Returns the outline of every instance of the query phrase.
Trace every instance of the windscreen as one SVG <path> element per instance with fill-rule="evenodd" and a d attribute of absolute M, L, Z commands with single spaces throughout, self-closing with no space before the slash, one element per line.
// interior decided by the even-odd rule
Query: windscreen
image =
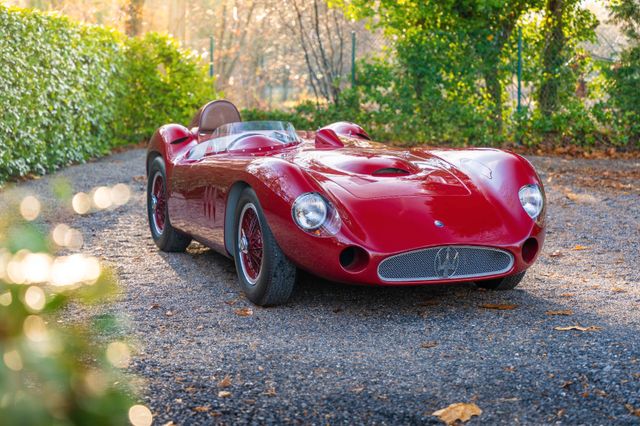
<path fill-rule="evenodd" d="M 269 137 L 274 138 L 284 143 L 298 142 L 298 138 L 295 129 L 291 123 L 280 121 L 248 121 L 246 122 L 237 122 L 224 124 L 216 129 L 212 134 L 212 138 L 219 138 L 234 135 L 239 135 L 243 133 L 255 133 L 262 134 Z"/>

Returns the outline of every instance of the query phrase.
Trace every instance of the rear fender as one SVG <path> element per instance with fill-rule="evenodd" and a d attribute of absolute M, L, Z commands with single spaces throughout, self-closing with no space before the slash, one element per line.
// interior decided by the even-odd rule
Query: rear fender
<path fill-rule="evenodd" d="M 157 155 L 162 156 L 168 168 L 172 165 L 179 156 L 187 152 L 193 146 L 197 144 L 197 139 L 194 133 L 182 125 L 176 124 L 169 124 L 159 128 L 150 139 L 147 151 L 147 173 L 151 162 Z"/>

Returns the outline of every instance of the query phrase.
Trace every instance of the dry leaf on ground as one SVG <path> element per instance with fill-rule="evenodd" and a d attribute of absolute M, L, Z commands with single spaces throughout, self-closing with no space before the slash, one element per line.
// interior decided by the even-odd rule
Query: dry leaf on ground
<path fill-rule="evenodd" d="M 561 257 L 565 255 L 559 250 L 557 250 L 549 254 L 549 257 Z"/>
<path fill-rule="evenodd" d="M 554 330 L 561 331 L 598 331 L 602 329 L 602 327 L 596 326 L 591 326 L 585 327 L 578 325 L 571 325 L 573 326 L 555 327 L 554 326 Z"/>
<path fill-rule="evenodd" d="M 559 295 L 561 296 L 559 297 L 564 297 L 566 298 L 573 297 L 576 295 L 572 293 L 564 293 Z"/>
<path fill-rule="evenodd" d="M 578 245 L 580 244 L 576 245 L 573 248 L 574 251 L 579 251 L 588 250 L 588 247 L 583 245 Z"/>
<path fill-rule="evenodd" d="M 193 408 L 193 410 L 197 412 L 207 412 L 211 409 L 210 408 L 209 406 L 198 406 Z"/>
<path fill-rule="evenodd" d="M 443 409 L 438 410 L 432 413 L 433 416 L 439 417 L 442 421 L 448 425 L 452 425 L 457 421 L 467 422 L 473 416 L 478 416 L 482 414 L 482 410 L 475 404 L 471 403 L 454 403 Z"/>
<path fill-rule="evenodd" d="M 573 311 L 571 310 L 550 310 L 545 312 L 546 316 L 547 315 L 566 316 L 573 315 Z"/>
<path fill-rule="evenodd" d="M 224 388 L 228 387 L 232 385 L 232 380 L 230 376 L 228 375 L 227 375 L 218 383 L 218 387 L 223 388 Z"/>
<path fill-rule="evenodd" d="M 170 310 L 168 311 L 166 311 L 165 314 L 168 318 L 169 317 L 174 316 L 174 312 Z"/>
<path fill-rule="evenodd" d="M 431 341 L 429 342 L 425 342 L 420 345 L 421 348 L 432 348 L 437 346 L 438 344 L 437 342 Z"/>
<path fill-rule="evenodd" d="M 244 317 L 252 316 L 253 315 L 253 311 L 251 308 L 245 307 L 243 308 L 239 308 L 234 311 L 236 315 Z"/>
<path fill-rule="evenodd" d="M 571 192 L 567 192 L 565 195 L 569 200 L 580 203 L 596 203 L 597 199 L 591 195 L 589 194 L 578 194 Z"/>
<path fill-rule="evenodd" d="M 626 404 L 625 407 L 630 413 L 631 414 L 640 417 L 640 408 L 636 408 L 630 404 Z"/>
<path fill-rule="evenodd" d="M 484 304 L 480 305 L 480 308 L 486 309 L 499 310 L 511 310 L 515 309 L 519 306 L 518 305 L 508 304 Z"/>
<path fill-rule="evenodd" d="M 610 290 L 613 292 L 618 293 L 623 293 L 627 292 L 627 290 L 619 287 L 614 287 Z"/>
<path fill-rule="evenodd" d="M 218 393 L 218 397 L 221 398 L 226 398 L 231 396 L 231 392 L 227 391 L 221 391 Z"/>

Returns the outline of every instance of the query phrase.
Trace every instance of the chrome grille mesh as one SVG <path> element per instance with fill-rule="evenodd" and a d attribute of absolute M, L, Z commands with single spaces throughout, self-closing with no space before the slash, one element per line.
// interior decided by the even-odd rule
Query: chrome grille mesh
<path fill-rule="evenodd" d="M 443 246 L 413 251 L 392 256 L 382 261 L 378 267 L 378 275 L 384 281 L 396 282 L 409 281 L 450 280 L 468 278 L 483 277 L 507 272 L 512 268 L 514 261 L 512 254 L 506 251 L 487 247 L 467 246 Z"/>

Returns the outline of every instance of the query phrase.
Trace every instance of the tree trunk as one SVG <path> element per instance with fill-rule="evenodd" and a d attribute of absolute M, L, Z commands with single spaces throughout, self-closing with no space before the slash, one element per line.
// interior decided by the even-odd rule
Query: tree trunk
<path fill-rule="evenodd" d="M 142 30 L 142 24 L 143 12 L 144 0 L 128 0 L 125 6 L 126 17 L 125 26 L 125 32 L 128 36 L 133 37 L 140 35 Z"/>
<path fill-rule="evenodd" d="M 541 112 L 546 115 L 552 114 L 557 110 L 559 103 L 559 89 L 560 83 L 558 74 L 564 62 L 563 53 L 565 45 L 563 14 L 565 4 L 565 0 L 548 0 L 546 7 L 545 36 L 545 44 L 543 52 L 543 75 L 538 94 L 538 101 Z"/>

